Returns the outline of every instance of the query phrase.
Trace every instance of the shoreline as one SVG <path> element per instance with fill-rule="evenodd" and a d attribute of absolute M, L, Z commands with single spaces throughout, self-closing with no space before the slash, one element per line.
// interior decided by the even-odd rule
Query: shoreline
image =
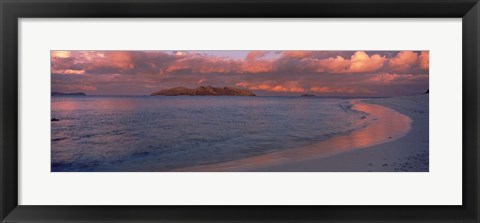
<path fill-rule="evenodd" d="M 428 95 L 409 96 L 380 99 L 369 99 L 364 101 L 368 103 L 375 104 L 391 108 L 400 113 L 406 115 L 412 119 L 411 129 L 405 136 L 393 141 L 367 147 L 362 149 L 354 150 L 319 159 L 298 162 L 294 164 L 289 164 L 279 165 L 269 168 L 264 168 L 259 171 L 291 172 L 310 171 L 329 172 L 429 172 L 429 100 Z"/>
<path fill-rule="evenodd" d="M 173 171 L 219 172 L 318 172 L 366 172 L 371 171 L 380 172 L 403 171 L 428 171 L 428 118 L 425 120 L 425 113 L 428 117 L 428 95 L 358 100 L 352 101 L 352 109 L 365 112 L 379 119 L 362 129 L 356 130 L 349 134 L 336 137 L 310 145 L 288 150 L 271 153 L 243 159 L 213 164 L 178 169 Z"/>

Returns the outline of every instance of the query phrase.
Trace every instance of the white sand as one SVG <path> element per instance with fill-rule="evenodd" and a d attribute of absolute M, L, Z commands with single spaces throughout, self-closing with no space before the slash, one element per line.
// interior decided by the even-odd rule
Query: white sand
<path fill-rule="evenodd" d="M 364 102 L 386 106 L 406 115 L 412 119 L 412 125 L 410 130 L 405 136 L 393 141 L 365 148 L 334 155 L 329 157 L 276 166 L 264 170 L 267 171 L 311 171 L 334 172 L 383 172 L 398 171 L 429 172 L 429 99 L 428 95 L 410 96 L 380 99 L 375 99 L 365 100 Z"/>
<path fill-rule="evenodd" d="M 374 123 L 363 129 L 355 131 L 348 135 L 333 138 L 320 143 L 301 148 L 258 156 L 245 159 L 222 163 L 178 170 L 175 171 L 248 171 L 303 172 L 307 171 L 318 172 L 362 172 L 373 171 L 377 172 L 392 171 L 428 171 L 428 95 L 364 100 L 354 106 L 356 109 L 371 113 L 379 118 L 378 123 Z"/>

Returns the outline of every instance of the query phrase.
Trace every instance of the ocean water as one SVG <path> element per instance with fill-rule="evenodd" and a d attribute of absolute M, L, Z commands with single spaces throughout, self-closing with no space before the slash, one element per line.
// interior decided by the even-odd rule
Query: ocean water
<path fill-rule="evenodd" d="M 51 122 L 51 172 L 162 171 L 175 171 L 175 169 L 230 161 L 277 151 L 291 149 L 315 143 L 336 136 L 350 133 L 354 130 L 365 127 L 371 119 L 366 114 L 351 109 L 350 99 L 311 97 L 269 97 L 207 96 L 127 96 L 79 96 L 52 96 L 51 117 L 60 120 Z"/>

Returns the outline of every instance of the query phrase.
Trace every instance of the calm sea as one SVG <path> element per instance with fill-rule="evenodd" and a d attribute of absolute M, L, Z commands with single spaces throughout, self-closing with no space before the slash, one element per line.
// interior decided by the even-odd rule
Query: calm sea
<path fill-rule="evenodd" d="M 60 119 L 51 123 L 51 167 L 53 172 L 128 171 L 170 171 L 181 168 L 229 161 L 281 150 L 286 150 L 314 143 L 364 127 L 370 119 L 366 114 L 350 109 L 349 99 L 311 97 L 257 97 L 199 96 L 177 96 L 173 97 L 163 96 L 152 97 L 148 96 L 109 97 L 99 96 L 52 96 L 52 118 Z"/>

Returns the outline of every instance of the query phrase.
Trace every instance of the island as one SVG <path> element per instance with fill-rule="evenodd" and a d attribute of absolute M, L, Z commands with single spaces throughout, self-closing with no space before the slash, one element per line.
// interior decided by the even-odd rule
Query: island
<path fill-rule="evenodd" d="M 183 95 L 192 96 L 257 96 L 253 92 L 249 91 L 249 90 L 231 87 L 219 87 L 205 86 L 201 86 L 194 89 L 182 87 L 177 87 L 169 89 L 160 90 L 151 94 L 151 96 L 179 96 Z"/>
<path fill-rule="evenodd" d="M 82 92 L 67 93 L 61 92 L 51 92 L 51 95 L 54 96 L 86 96 L 86 94 Z"/>
<path fill-rule="evenodd" d="M 313 94 L 302 94 L 301 97 L 315 97 L 315 95 Z"/>

